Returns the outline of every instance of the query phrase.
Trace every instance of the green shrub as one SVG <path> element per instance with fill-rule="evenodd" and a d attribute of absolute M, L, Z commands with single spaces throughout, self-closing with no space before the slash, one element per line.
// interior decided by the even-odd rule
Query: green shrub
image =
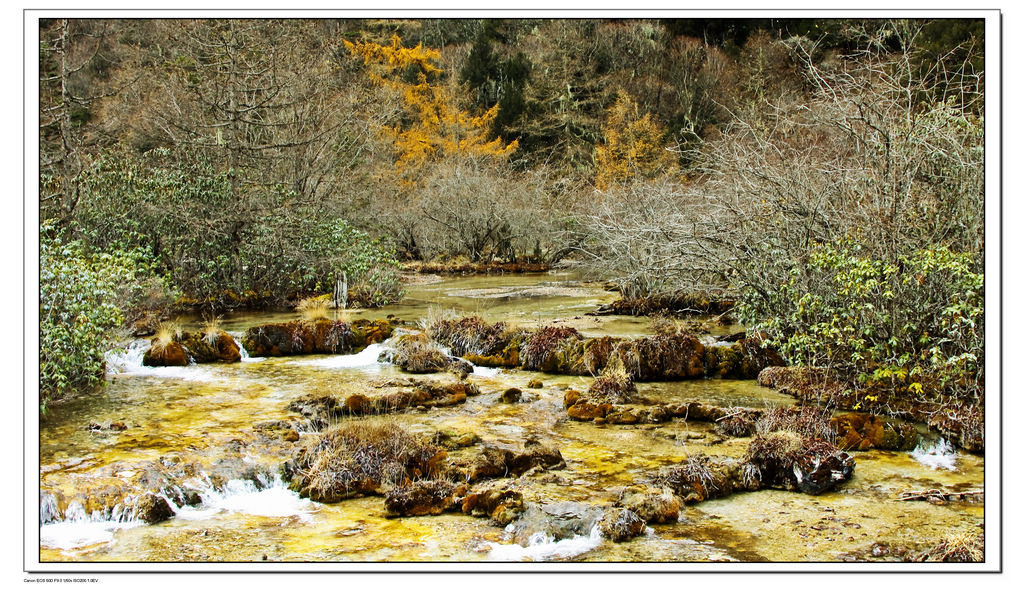
<path fill-rule="evenodd" d="M 114 332 L 123 322 L 125 310 L 143 297 L 152 276 L 145 251 L 139 250 L 94 254 L 87 253 L 80 242 L 64 240 L 51 226 L 43 225 L 40 234 L 40 284 L 39 288 L 40 334 L 40 402 L 43 412 L 48 402 L 70 397 L 77 392 L 93 388 L 102 382 L 105 370 L 103 354 L 111 343 Z"/>
<path fill-rule="evenodd" d="M 166 271 L 188 302 L 230 306 L 256 300 L 283 300 L 294 294 L 331 291 L 335 281 L 347 272 L 352 300 L 364 306 L 378 306 L 393 302 L 403 296 L 396 257 L 365 233 L 350 226 L 335 210 L 302 200 L 295 193 L 280 186 L 233 186 L 231 175 L 198 154 L 184 150 L 154 149 L 139 157 L 123 152 L 107 152 L 98 157 L 84 175 L 83 194 L 74 218 L 76 236 L 92 249 L 107 250 L 126 244 L 151 250 L 160 269 Z"/>
<path fill-rule="evenodd" d="M 858 244 L 820 245 L 810 253 L 806 264 L 792 266 L 789 280 L 771 295 L 750 290 L 738 310 L 743 321 L 767 331 L 782 354 L 795 363 L 830 368 L 858 385 L 886 387 L 893 391 L 919 396 L 942 393 L 978 399 L 983 391 L 984 349 L 984 274 L 977 271 L 981 261 L 969 254 L 953 252 L 944 247 L 916 251 L 887 261 L 865 256 Z"/>

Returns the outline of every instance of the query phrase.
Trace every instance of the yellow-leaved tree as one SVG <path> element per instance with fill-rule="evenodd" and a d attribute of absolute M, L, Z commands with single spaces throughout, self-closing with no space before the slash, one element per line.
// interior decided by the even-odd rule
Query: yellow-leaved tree
<path fill-rule="evenodd" d="M 613 106 L 609 110 L 603 130 L 605 142 L 596 146 L 596 184 L 599 189 L 604 189 L 615 183 L 621 183 L 635 179 L 652 179 L 674 169 L 676 160 L 672 153 L 665 148 L 666 133 L 663 126 L 648 113 L 640 115 L 637 103 L 625 92 L 620 92 Z"/>
<path fill-rule="evenodd" d="M 437 64 L 442 56 L 438 50 L 425 48 L 420 44 L 413 48 L 403 47 L 401 37 L 393 35 L 389 46 L 370 42 L 344 42 L 353 55 L 362 58 L 368 74 L 375 83 L 398 90 L 409 116 L 406 123 L 383 129 L 392 142 L 396 153 L 395 170 L 406 182 L 414 182 L 425 164 L 455 155 L 506 157 L 518 147 L 518 141 L 506 143 L 499 137 L 488 141 L 487 132 L 498 113 L 497 105 L 477 117 L 458 108 L 450 92 L 441 82 L 443 71 Z"/>

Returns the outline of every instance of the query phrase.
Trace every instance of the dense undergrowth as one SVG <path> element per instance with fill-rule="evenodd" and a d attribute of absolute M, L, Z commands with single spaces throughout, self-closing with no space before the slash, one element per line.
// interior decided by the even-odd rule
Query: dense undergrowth
<path fill-rule="evenodd" d="M 47 19 L 40 22 L 40 211 L 60 238 L 45 248 L 74 248 L 64 257 L 41 250 L 45 349 L 41 374 L 49 398 L 94 385 L 103 348 L 113 329 L 143 306 L 185 305 L 204 310 L 275 305 L 329 292 L 345 280 L 351 304 L 378 307 L 401 299 L 400 261 L 436 261 L 440 268 L 540 267 L 573 257 L 587 275 L 612 282 L 629 300 L 612 312 L 735 311 L 750 329 L 764 331 L 789 361 L 827 369 L 848 388 L 932 401 L 981 402 L 984 385 L 984 22 L 979 20 L 604 20 L 594 19 L 416 20 L 161 20 Z M 454 321 L 433 326 L 456 353 L 540 368 L 578 337 L 548 330 L 526 336 L 504 324 L 485 334 Z M 76 292 L 93 310 L 62 315 L 51 310 L 72 304 Z M 162 297 L 139 298 L 122 292 L 150 289 L 161 280 Z M 636 366 L 662 359 L 632 359 Z"/>

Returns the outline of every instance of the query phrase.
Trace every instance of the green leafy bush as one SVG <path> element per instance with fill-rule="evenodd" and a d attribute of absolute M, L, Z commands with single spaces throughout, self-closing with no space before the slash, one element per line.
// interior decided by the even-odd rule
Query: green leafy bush
<path fill-rule="evenodd" d="M 858 244 L 821 245 L 811 252 L 805 265 L 793 265 L 789 280 L 770 295 L 750 290 L 738 311 L 743 320 L 768 332 L 781 352 L 792 362 L 829 368 L 861 386 L 879 386 L 920 397 L 949 394 L 977 399 L 983 391 L 984 349 L 984 275 L 976 270 L 980 263 L 970 254 L 952 252 L 944 247 L 916 251 L 887 261 L 865 256 Z"/>
<path fill-rule="evenodd" d="M 396 257 L 365 233 L 350 226 L 335 210 L 301 200 L 295 193 L 280 186 L 233 187 L 230 172 L 217 169 L 209 160 L 186 150 L 154 149 L 140 157 L 120 152 L 103 153 L 88 170 L 74 228 L 84 243 L 95 249 L 105 250 L 122 246 L 143 247 L 153 252 L 155 265 L 167 272 L 188 303 L 229 306 L 258 301 L 281 301 L 295 294 L 330 291 L 335 281 L 347 272 L 352 298 L 363 305 L 378 306 L 398 300 L 402 294 Z"/>
<path fill-rule="evenodd" d="M 138 250 L 93 254 L 86 252 L 80 242 L 64 240 L 52 227 L 43 225 L 40 237 L 40 404 L 44 411 L 48 402 L 66 398 L 79 391 L 91 389 L 102 382 L 105 369 L 103 355 L 110 344 L 115 330 L 124 321 L 124 310 L 145 296 L 152 276 L 145 251 Z"/>

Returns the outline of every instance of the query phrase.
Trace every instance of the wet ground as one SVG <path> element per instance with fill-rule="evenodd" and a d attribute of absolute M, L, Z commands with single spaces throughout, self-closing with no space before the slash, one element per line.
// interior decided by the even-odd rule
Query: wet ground
<path fill-rule="evenodd" d="M 141 368 L 142 343 L 111 356 L 109 385 L 93 395 L 53 409 L 40 425 L 40 484 L 45 492 L 59 491 L 66 497 L 103 490 L 130 489 L 152 462 L 197 466 L 183 483 L 201 492 L 202 504 L 176 507 L 176 517 L 157 525 L 117 522 L 83 508 L 41 525 L 40 561 L 515 561 L 562 560 L 651 562 L 656 561 L 844 561 L 852 559 L 897 559 L 900 548 L 918 549 L 954 532 L 977 533 L 984 520 L 984 504 L 956 502 L 941 505 L 897 500 L 901 492 L 933 488 L 982 489 L 985 459 L 975 455 L 946 453 L 937 461 L 920 460 L 911 454 L 880 451 L 858 452 L 855 477 L 838 491 L 815 497 L 773 490 L 737 494 L 682 509 L 678 523 L 650 526 L 647 534 L 625 543 L 612 543 L 595 534 L 514 544 L 504 530 L 483 519 L 458 514 L 387 519 L 381 497 L 360 498 L 329 505 L 302 500 L 272 475 L 287 456 L 288 446 L 257 444 L 252 434 L 255 423 L 297 417 L 286 409 L 288 402 L 308 392 L 355 393 L 404 374 L 394 367 L 376 362 L 379 347 L 354 356 L 244 359 L 242 363 L 159 369 Z M 622 426 L 568 421 L 561 403 L 565 388 L 586 389 L 590 379 L 516 371 L 481 370 L 468 377 L 483 393 L 451 408 L 405 412 L 385 418 L 423 435 L 442 430 L 477 434 L 483 441 L 520 444 L 531 434 L 560 448 L 567 467 L 533 476 L 528 483 L 530 500 L 544 504 L 574 502 L 608 507 L 624 488 L 696 451 L 715 456 L 741 457 L 750 439 L 719 438 L 708 424 L 674 421 L 660 425 Z M 563 273 L 445 279 L 418 278 L 401 304 L 378 310 L 344 312 L 347 318 L 397 316 L 412 324 L 441 308 L 531 326 L 557 322 L 575 326 L 588 336 L 637 336 L 651 333 L 648 318 L 584 316 L 616 295 Z M 752 407 L 793 404 L 791 399 L 752 381 L 699 380 L 684 382 L 639 384 L 639 394 L 657 403 L 699 402 Z M 216 489 L 209 479 L 228 454 L 265 472 L 260 484 L 235 479 Z M 295 319 L 295 313 L 227 315 L 221 327 L 237 335 L 254 324 Z M 523 403 L 501 404 L 497 397 L 510 386 L 524 390 Z M 90 424 L 103 426 L 123 422 L 126 430 L 90 430 Z M 531 379 L 541 379 L 543 388 L 527 388 Z M 739 328 L 721 325 L 721 334 Z"/>

